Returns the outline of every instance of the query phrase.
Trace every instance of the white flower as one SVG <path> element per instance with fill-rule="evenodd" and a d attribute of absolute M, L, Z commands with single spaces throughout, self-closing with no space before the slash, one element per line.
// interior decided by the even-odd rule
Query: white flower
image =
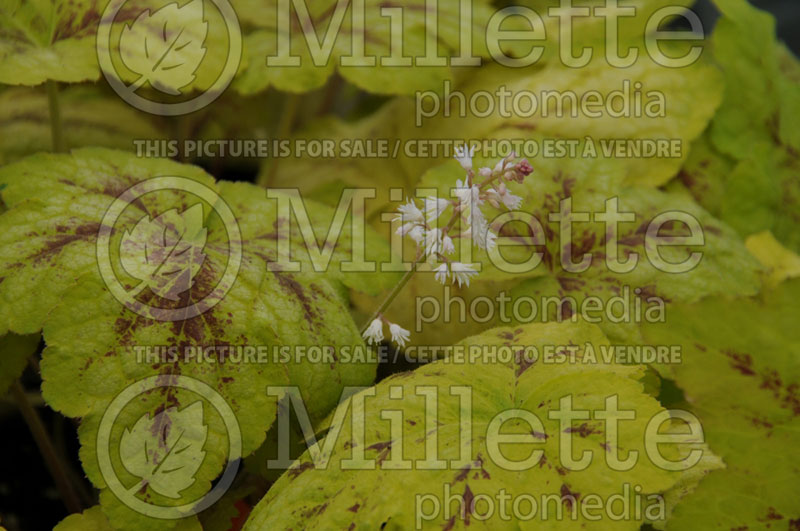
<path fill-rule="evenodd" d="M 426 220 L 429 225 L 433 225 L 447 208 L 451 204 L 448 200 L 431 196 L 425 198 L 425 212 Z"/>
<path fill-rule="evenodd" d="M 367 341 L 368 344 L 377 344 L 384 340 L 383 331 L 383 321 L 379 318 L 377 318 L 372 321 L 367 329 L 363 334 L 363 338 Z"/>
<path fill-rule="evenodd" d="M 451 269 L 453 277 L 453 283 L 458 282 L 460 288 L 464 283 L 469 288 L 470 278 L 478 274 L 475 270 L 473 264 L 466 264 L 458 262 L 453 262 L 451 265 Z"/>
<path fill-rule="evenodd" d="M 466 221 L 468 226 L 476 224 L 487 224 L 483 215 L 479 207 L 483 204 L 479 187 L 477 185 L 467 186 L 466 182 L 462 183 L 459 179 L 456 184 L 455 194 L 458 198 L 460 203 L 460 208 L 462 212 L 466 217 Z"/>
<path fill-rule="evenodd" d="M 497 189 L 491 189 L 487 191 L 488 201 L 497 208 L 499 208 L 501 203 L 506 206 L 510 210 L 516 210 L 521 206 L 522 198 L 512 193 L 506 188 L 505 184 L 501 184 Z"/>
<path fill-rule="evenodd" d="M 442 239 L 441 249 L 443 254 L 451 254 L 455 252 L 455 248 L 451 237 L 445 234 Z"/>
<path fill-rule="evenodd" d="M 436 229 L 432 229 L 425 232 L 425 241 L 426 255 L 430 256 L 441 252 L 442 246 L 442 231 L 437 228 Z"/>
<path fill-rule="evenodd" d="M 446 284 L 448 275 L 448 267 L 445 262 L 435 269 L 436 274 L 435 276 L 435 280 L 443 284 Z"/>
<path fill-rule="evenodd" d="M 409 198 L 407 203 L 399 206 L 398 208 L 399 214 L 395 217 L 395 221 L 399 220 L 405 223 L 412 222 L 421 222 L 425 220 L 421 210 L 417 207 L 415 202 Z"/>
<path fill-rule="evenodd" d="M 522 201 L 522 197 L 518 196 L 507 191 L 502 197 L 502 201 L 509 210 L 517 210 L 521 205 Z"/>
<path fill-rule="evenodd" d="M 516 158 L 516 154 L 513 152 L 507 156 L 499 161 L 494 168 L 493 173 L 496 175 L 500 175 L 514 166 L 514 162 L 512 161 Z"/>
<path fill-rule="evenodd" d="M 471 201 L 472 195 L 472 191 L 466 180 L 463 183 L 460 179 L 456 181 L 456 187 L 454 191 L 454 195 L 458 198 L 460 205 L 462 209 L 468 208 Z"/>
<path fill-rule="evenodd" d="M 456 160 L 460 163 L 463 169 L 467 171 L 471 171 L 473 167 L 472 157 L 473 157 L 475 151 L 475 147 L 474 145 L 469 148 L 465 145 L 455 148 L 455 156 Z"/>
<path fill-rule="evenodd" d="M 496 246 L 496 241 L 497 235 L 488 228 L 485 234 L 485 249 L 488 251 L 492 251 Z"/>
<path fill-rule="evenodd" d="M 421 244 L 425 239 L 425 231 L 422 226 L 417 224 L 408 232 L 408 236 L 414 241 L 418 244 Z"/>
<path fill-rule="evenodd" d="M 392 341 L 399 345 L 401 347 L 405 346 L 410 337 L 410 331 L 403 328 L 396 324 L 391 323 L 389 327 Z"/>
<path fill-rule="evenodd" d="M 417 224 L 410 222 L 402 225 L 397 228 L 396 233 L 397 234 L 401 236 L 406 236 L 414 227 L 418 226 Z"/>
<path fill-rule="evenodd" d="M 491 231 L 488 223 L 480 209 L 474 208 L 471 213 L 470 219 L 471 231 L 471 235 L 476 244 L 479 247 L 486 250 L 491 250 L 494 248 L 496 236 Z"/>

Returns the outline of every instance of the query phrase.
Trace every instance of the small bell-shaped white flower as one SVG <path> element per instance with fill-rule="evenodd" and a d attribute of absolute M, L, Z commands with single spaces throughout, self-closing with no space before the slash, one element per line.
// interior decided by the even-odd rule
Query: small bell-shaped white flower
<path fill-rule="evenodd" d="M 475 270 L 473 264 L 466 264 L 458 262 L 451 263 L 451 269 L 454 282 L 458 282 L 459 288 L 464 284 L 469 288 L 470 278 L 478 274 Z"/>
<path fill-rule="evenodd" d="M 383 329 L 383 321 L 379 318 L 375 318 L 370 324 L 363 334 L 363 338 L 365 339 L 368 344 L 377 344 L 384 340 Z"/>
<path fill-rule="evenodd" d="M 463 145 L 455 148 L 455 157 L 465 171 L 471 171 L 473 168 L 473 163 L 472 159 L 474 155 L 475 150 L 475 146 L 469 147 Z"/>
<path fill-rule="evenodd" d="M 408 341 L 410 337 L 410 331 L 406 330 L 397 324 L 391 323 L 389 327 L 392 341 L 401 347 L 405 346 Z"/>

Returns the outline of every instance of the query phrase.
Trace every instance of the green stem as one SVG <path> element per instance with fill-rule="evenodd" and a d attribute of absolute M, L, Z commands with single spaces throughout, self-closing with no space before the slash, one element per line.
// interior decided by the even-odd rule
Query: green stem
<path fill-rule="evenodd" d="M 277 130 L 275 134 L 275 139 L 279 140 L 283 140 L 291 135 L 298 111 L 300 107 L 301 96 L 297 94 L 287 93 L 284 99 L 284 107 Z M 265 187 L 269 187 L 273 182 L 278 170 L 279 162 L 279 158 L 273 158 L 267 171 L 260 178 L 258 184 Z"/>
<path fill-rule="evenodd" d="M 58 86 L 55 81 L 49 80 L 46 82 L 47 90 L 51 129 L 52 147 L 52 151 L 58 153 L 65 152 L 65 148 L 63 138 L 63 132 L 58 92 Z"/>
<path fill-rule="evenodd" d="M 416 260 L 398 283 L 370 318 L 364 324 L 361 329 L 362 336 L 372 321 L 377 318 L 385 312 L 406 285 L 410 280 L 416 271 L 417 266 L 424 258 L 424 254 L 421 254 Z"/>
<path fill-rule="evenodd" d="M 65 467 L 61 461 L 39 416 L 35 409 L 28 400 L 24 388 L 17 380 L 11 387 L 11 392 L 18 404 L 21 413 L 41 453 L 65 505 L 71 513 L 80 513 L 83 509 L 79 498 L 69 480 Z"/>
<path fill-rule="evenodd" d="M 383 302 L 370 318 L 364 324 L 361 329 L 362 336 L 372 321 L 382 315 L 388 308 L 416 272 L 418 264 L 422 262 L 425 258 L 425 252 L 419 254 L 409 270 L 405 274 Z M 442 232 L 446 234 L 454 227 L 460 216 L 460 209 L 456 207 L 450 219 Z"/>

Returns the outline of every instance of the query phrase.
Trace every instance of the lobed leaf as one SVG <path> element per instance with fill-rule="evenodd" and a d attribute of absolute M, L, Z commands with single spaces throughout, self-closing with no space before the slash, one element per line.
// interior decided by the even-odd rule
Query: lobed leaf
<path fill-rule="evenodd" d="M 437 34 L 429 32 L 427 5 L 423 0 L 404 0 L 390 6 L 366 2 L 363 24 L 353 21 L 354 3 L 343 4 L 344 10 L 337 10 L 337 0 L 327 0 L 308 5 L 308 22 L 291 10 L 291 23 L 288 36 L 279 23 L 278 1 L 259 2 L 240 0 L 236 5 L 243 23 L 249 28 L 245 40 L 247 66 L 234 83 L 235 88 L 246 95 L 273 86 L 283 91 L 302 93 L 321 87 L 335 71 L 360 88 L 373 93 L 409 95 L 420 89 L 437 89 L 453 75 L 449 64 L 430 66 L 407 58 L 422 57 L 433 47 L 444 58 L 470 53 L 461 49 L 460 4 L 456 2 L 438 3 Z M 485 57 L 484 27 L 492 12 L 488 1 L 472 2 L 472 26 L 462 31 L 472 33 L 473 53 Z M 297 66 L 267 65 L 267 58 L 278 55 L 280 39 L 288 39 L 291 54 L 300 58 Z M 397 36 L 391 20 L 381 9 L 389 7 L 403 9 L 403 34 Z M 352 55 L 356 40 L 363 35 L 365 61 L 360 59 L 353 64 L 342 64 L 341 59 Z M 321 46 L 322 52 L 315 58 L 305 39 Z M 393 39 L 399 39 L 403 51 L 394 47 Z M 409 63 L 397 65 L 398 58 Z"/>
<path fill-rule="evenodd" d="M 643 456 L 643 431 L 648 420 L 664 409 L 642 389 L 642 367 L 617 365 L 589 357 L 589 347 L 598 350 L 608 343 L 599 329 L 591 325 L 562 323 L 498 329 L 467 339 L 459 345 L 476 350 L 506 346 L 517 353 L 509 362 L 478 357 L 475 362 L 439 361 L 386 379 L 365 396 L 364 410 L 349 407 L 343 417 L 333 421 L 328 437 L 339 428 L 326 468 L 315 468 L 309 451 L 282 477 L 252 512 L 245 529 L 324 527 L 386 529 L 429 528 L 534 529 L 544 524 L 539 511 L 531 520 L 503 519 L 502 514 L 512 514 L 510 500 L 524 493 L 540 501 L 545 494 L 555 495 L 565 513 L 591 493 L 606 497 L 620 491 L 623 484 L 638 485 L 644 495 L 673 489 L 682 474 L 660 469 Z M 619 426 L 619 448 L 607 448 L 603 424 L 590 420 L 563 430 L 548 414 L 564 396 L 572 396 L 575 408 L 590 411 L 601 410 L 608 396 L 617 396 L 621 408 L 635 411 L 635 418 Z M 487 446 L 493 443 L 486 427 L 499 413 L 511 410 L 525 410 L 540 419 L 544 432 L 519 418 L 503 423 L 502 434 L 514 433 L 526 440 L 500 450 L 505 458 L 517 463 L 529 457 L 534 449 L 544 451 L 537 464 L 525 470 L 496 462 Z M 465 501 L 448 516 L 441 512 L 428 521 L 414 521 L 418 495 L 438 496 L 444 508 L 446 488 Z M 571 529 L 577 525 L 589 529 L 638 529 L 642 522 L 629 519 L 616 521 L 602 517 L 593 522 L 580 515 L 546 521 L 552 529 Z M 576 344 L 578 363 L 527 362 L 521 353 L 524 348 Z M 575 453 L 588 449 L 595 458 L 580 472 L 562 467 L 558 439 L 562 436 L 572 437 Z M 627 472 L 613 471 L 601 457 L 608 451 L 640 451 L 640 460 Z M 502 488 L 510 497 L 499 502 L 507 511 L 494 511 L 486 520 L 470 502 L 484 495 L 494 499 Z M 377 461 L 374 470 L 355 470 L 343 464 L 356 447 L 365 448 L 365 459 Z M 419 461 L 428 455 L 426 445 L 436 440 L 439 459 L 445 460 L 445 466 L 427 470 Z M 416 390 L 422 387 L 437 392 L 436 419 L 427 418 L 425 397 Z M 454 386 L 472 389 L 471 415 L 461 418 L 465 407 L 453 390 Z M 471 442 L 471 454 L 461 456 L 465 423 L 473 427 L 466 439 Z M 390 426 L 388 412 L 393 410 L 400 432 Z M 413 466 L 397 468 L 399 459 L 410 460 Z M 344 405 L 352 406 L 356 396 Z"/>
<path fill-rule="evenodd" d="M 667 323 L 646 325 L 642 333 L 648 342 L 677 344 L 683 346 L 682 364 L 655 365 L 664 377 L 674 379 L 703 423 L 709 445 L 727 464 L 726 469 L 714 472 L 701 482 L 696 491 L 677 506 L 673 516 L 667 523 L 667 529 L 720 529 L 741 528 L 760 529 L 773 526 L 784 529 L 799 525 L 800 517 L 794 493 L 800 488 L 800 474 L 795 463 L 783 457 L 800 443 L 800 361 L 800 345 L 796 332 L 800 283 L 793 279 L 752 299 L 711 298 L 692 305 L 675 305 Z"/>
<path fill-rule="evenodd" d="M 744 236 L 768 230 L 782 243 L 795 252 L 800 250 L 800 240 L 796 228 L 800 220 L 800 181 L 797 177 L 800 166 L 798 155 L 800 142 L 793 124 L 800 100 L 800 84 L 797 59 L 775 39 L 775 18 L 742 0 L 719 0 L 717 4 L 723 15 L 712 37 L 714 59 L 722 66 L 726 88 L 724 99 L 707 135 L 696 142 L 690 158 L 680 175 L 682 182 L 701 204 Z"/>
<path fill-rule="evenodd" d="M 43 393 L 50 406 L 70 417 L 80 417 L 81 460 L 88 476 L 101 491 L 101 506 L 115 527 L 137 529 L 150 526 L 153 522 L 123 505 L 109 490 L 97 464 L 98 424 L 115 396 L 132 382 L 157 375 L 165 385 L 120 412 L 108 444 L 119 445 L 125 428 L 132 429 L 144 417 L 174 421 L 196 398 L 195 393 L 173 387 L 181 375 L 206 383 L 230 405 L 241 431 L 243 456 L 258 448 L 275 417 L 275 402 L 266 395 L 267 385 L 298 385 L 307 399 L 311 418 L 323 417 L 336 402 L 343 386 L 367 384 L 375 375 L 373 363 L 319 363 L 307 358 L 278 363 L 270 356 L 257 362 L 220 358 L 217 350 L 210 358 L 186 359 L 187 349 L 202 347 L 364 345 L 337 289 L 328 281 L 329 275 L 268 271 L 267 264 L 278 259 L 276 227 L 283 223 L 263 190 L 246 184 L 217 184 L 200 169 L 164 160 L 138 159 L 127 153 L 85 148 L 68 155 L 38 155 L 0 169 L 3 199 L 8 209 L 0 218 L 3 243 L 0 258 L 0 292 L 3 327 L 18 334 L 42 330 L 47 347 L 42 360 Z M 201 208 L 207 238 L 202 265 L 177 302 L 161 298 L 142 285 L 131 308 L 122 305 L 109 290 L 98 270 L 97 240 L 106 210 L 130 186 L 164 175 L 182 177 L 217 191 L 238 221 L 241 236 L 233 235 L 209 202 L 178 189 L 144 195 L 124 209 L 111 234 L 112 259 L 118 258 L 125 228 L 132 230 L 142 218 L 157 219 L 157 213 Z M 192 485 L 180 492 L 182 503 L 201 497 L 229 459 L 225 417 L 206 408 L 202 418 L 209 431 L 203 462 Z M 217 287 L 231 255 L 228 238 L 242 243 L 242 257 L 238 275 L 221 302 L 198 315 L 185 314 L 174 321 L 156 320 L 167 310 L 199 302 Z M 147 484 L 138 495 L 149 502 L 168 506 L 171 500 Z M 111 459 L 123 482 L 135 485 L 138 478 L 126 471 L 118 455 Z M 135 290 L 141 281 L 117 269 L 117 277 L 126 291 Z M 179 356 L 148 358 L 145 353 L 173 347 Z M 334 271 L 349 252 L 342 246 L 332 260 Z"/>

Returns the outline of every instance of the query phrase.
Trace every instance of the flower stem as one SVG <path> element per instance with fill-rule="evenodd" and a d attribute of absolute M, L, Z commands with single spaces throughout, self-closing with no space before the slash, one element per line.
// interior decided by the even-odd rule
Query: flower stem
<path fill-rule="evenodd" d="M 277 129 L 275 136 L 275 140 L 284 140 L 291 135 L 293 128 L 300 106 L 302 97 L 298 94 L 286 93 L 284 99 L 284 106 Z M 271 186 L 277 173 L 280 159 L 273 157 L 265 173 L 262 174 L 258 184 L 267 187 Z"/>
<path fill-rule="evenodd" d="M 395 286 L 390 293 L 370 318 L 363 325 L 360 332 L 363 335 L 373 320 L 381 316 L 391 304 L 410 280 L 416 271 L 416 267 L 424 258 L 424 254 L 418 257 L 409 269 Z"/>
<path fill-rule="evenodd" d="M 72 513 L 80 513 L 83 509 L 82 504 L 70 481 L 65 467 L 60 460 L 56 451 L 39 415 L 29 401 L 23 388 L 19 381 L 15 381 L 12 385 L 10 390 L 18 404 L 21 413 L 34 439 L 67 509 Z"/>
<path fill-rule="evenodd" d="M 425 258 L 425 253 L 421 252 L 417 257 L 409 270 L 405 274 L 378 308 L 368 320 L 364 324 L 361 329 L 362 336 L 373 320 L 381 316 L 388 308 L 416 272 L 418 264 L 422 262 Z M 446 226 L 443 230 L 443 234 L 447 234 L 453 227 L 460 217 L 460 209 L 456 207 L 451 218 Z"/>
<path fill-rule="evenodd" d="M 64 152 L 65 148 L 63 138 L 63 132 L 58 92 L 58 86 L 56 82 L 52 80 L 46 81 L 51 129 L 52 151 L 58 153 Z"/>

